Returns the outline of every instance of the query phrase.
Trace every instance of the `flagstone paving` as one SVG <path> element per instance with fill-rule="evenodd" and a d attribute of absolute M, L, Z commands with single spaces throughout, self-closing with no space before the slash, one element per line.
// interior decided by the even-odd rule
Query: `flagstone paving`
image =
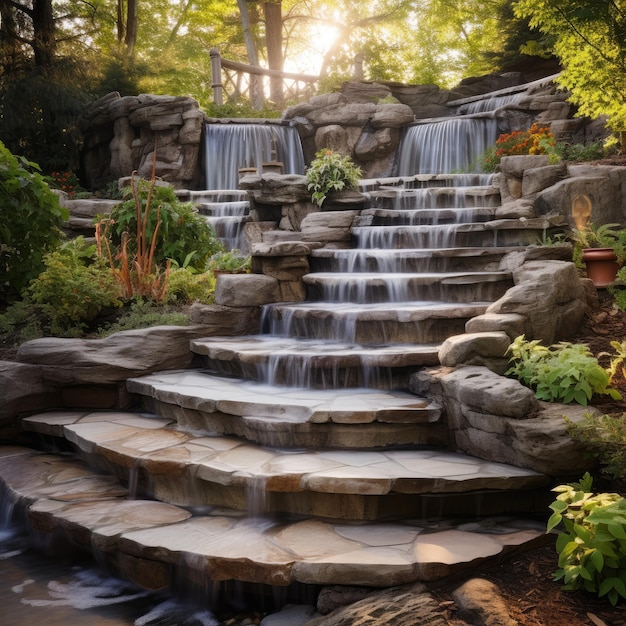
<path fill-rule="evenodd" d="M 47 533 L 69 531 L 75 541 L 92 546 L 109 558 L 120 574 L 150 588 L 164 588 L 182 571 L 201 571 L 215 581 L 232 579 L 286 586 L 291 583 L 385 586 L 438 579 L 483 560 L 500 556 L 524 544 L 542 541 L 544 525 L 503 516 L 475 521 L 439 522 L 410 521 L 361 524 L 310 519 L 289 521 L 247 517 L 240 512 L 216 509 L 209 514 L 193 515 L 188 509 L 159 502 L 128 499 L 128 493 L 108 478 L 95 474 L 78 460 L 15 446 L 0 447 L 0 481 L 7 498 L 25 508 L 35 529 Z"/>

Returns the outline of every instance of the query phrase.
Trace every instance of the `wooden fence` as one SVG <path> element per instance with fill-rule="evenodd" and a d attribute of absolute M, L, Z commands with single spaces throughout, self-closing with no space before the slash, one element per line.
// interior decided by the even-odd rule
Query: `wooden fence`
<path fill-rule="evenodd" d="M 320 80 L 318 76 L 290 73 L 266 69 L 238 62 L 223 59 L 216 48 L 210 50 L 213 98 L 216 105 L 220 105 L 227 101 L 234 101 L 242 97 L 247 97 L 254 109 L 261 109 L 268 99 L 267 94 L 271 94 L 270 98 L 273 103 L 280 106 L 286 101 L 297 101 L 309 98 L 315 94 L 315 84 Z"/>

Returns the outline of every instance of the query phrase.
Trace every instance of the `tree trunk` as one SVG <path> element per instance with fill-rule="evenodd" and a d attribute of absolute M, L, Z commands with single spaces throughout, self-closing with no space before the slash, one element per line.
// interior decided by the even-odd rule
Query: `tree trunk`
<path fill-rule="evenodd" d="M 265 32 L 267 53 L 269 69 L 283 71 L 282 30 L 282 0 L 275 0 L 264 3 Z M 275 77 L 270 78 L 270 98 L 277 104 L 282 104 L 283 100 L 283 82 L 281 78 Z"/>
<path fill-rule="evenodd" d="M 138 0 L 127 0 L 126 34 L 124 41 L 128 57 L 132 58 L 134 55 L 135 46 L 137 37 L 138 17 L 138 13 L 137 8 Z"/>
<path fill-rule="evenodd" d="M 33 34 L 32 46 L 34 51 L 35 65 L 40 68 L 48 69 L 52 67 L 55 57 L 56 49 L 55 26 L 52 5 L 52 0 L 34 0 L 32 10 Z"/>
<path fill-rule="evenodd" d="M 247 4 L 247 0 L 237 0 L 237 2 L 240 13 L 244 38 L 249 64 L 260 68 L 257 50 L 251 28 Z M 254 75 L 250 75 L 250 96 L 251 106 L 255 109 L 261 109 L 263 105 L 262 82 L 261 77 Z"/>
<path fill-rule="evenodd" d="M 117 40 L 120 50 L 125 40 L 126 34 L 126 30 L 124 4 L 124 0 L 117 0 L 116 11 L 116 20 Z"/>
<path fill-rule="evenodd" d="M 3 73 L 7 76 L 17 72 L 22 63 L 23 57 L 19 40 L 18 28 L 16 20 L 15 10 L 12 6 L 9 0 L 0 0 L 0 63 Z"/>

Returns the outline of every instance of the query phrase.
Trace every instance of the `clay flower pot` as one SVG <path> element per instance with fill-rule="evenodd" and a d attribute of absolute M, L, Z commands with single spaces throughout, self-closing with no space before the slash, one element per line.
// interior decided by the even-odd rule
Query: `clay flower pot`
<path fill-rule="evenodd" d="M 615 281 L 617 272 L 620 265 L 616 262 L 617 258 L 613 248 L 588 248 L 582 250 L 582 259 L 586 266 L 587 273 L 587 277 L 591 279 L 593 283 L 596 287 L 605 287 L 611 284 Z"/>

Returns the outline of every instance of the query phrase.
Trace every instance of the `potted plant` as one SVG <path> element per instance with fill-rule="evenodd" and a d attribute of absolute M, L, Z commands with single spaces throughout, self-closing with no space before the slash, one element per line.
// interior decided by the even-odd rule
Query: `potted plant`
<path fill-rule="evenodd" d="M 324 149 L 316 152 L 316 157 L 312 162 L 306 173 L 307 188 L 311 193 L 311 198 L 314 203 L 321 207 L 329 193 L 355 189 L 362 174 L 361 169 L 353 163 L 352 159 L 348 156 L 343 157 L 339 154 L 329 149 Z"/>
<path fill-rule="evenodd" d="M 626 255 L 625 238 L 619 224 L 611 224 L 595 225 L 590 223 L 583 228 L 576 228 L 571 231 L 570 236 L 580 250 L 582 262 L 585 264 L 588 278 L 590 278 L 596 287 L 606 287 L 614 282 L 618 271 L 623 263 Z"/>
<path fill-rule="evenodd" d="M 221 251 L 216 253 L 209 259 L 208 268 L 215 275 L 230 273 L 249 273 L 251 266 L 251 257 L 243 255 L 237 248 L 229 251 Z"/>

